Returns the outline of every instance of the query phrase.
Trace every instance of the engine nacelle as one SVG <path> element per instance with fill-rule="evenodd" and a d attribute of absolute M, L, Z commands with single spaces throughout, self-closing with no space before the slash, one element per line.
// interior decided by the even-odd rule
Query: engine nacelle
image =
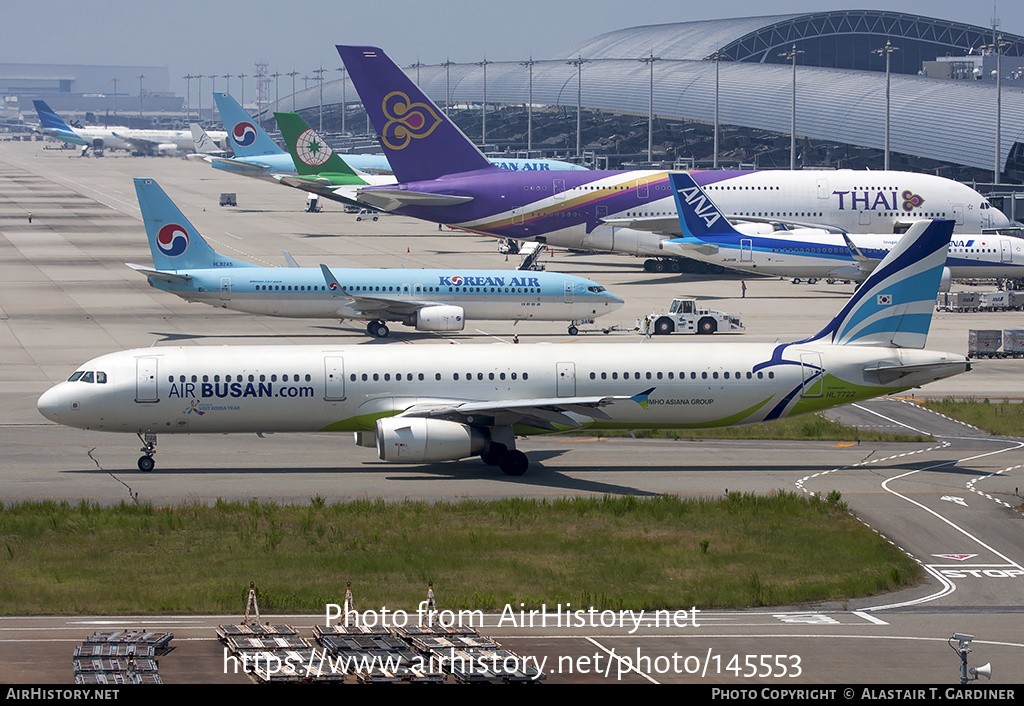
<path fill-rule="evenodd" d="M 157 145 L 158 152 L 165 155 L 169 154 L 173 154 L 177 152 L 178 148 L 177 144 L 173 143 L 161 143 Z"/>
<path fill-rule="evenodd" d="M 438 331 L 442 332 L 453 331 L 460 331 L 464 329 L 465 321 L 464 308 L 457 306 L 445 305 L 420 308 L 416 314 L 415 329 L 422 331 Z"/>
<path fill-rule="evenodd" d="M 948 266 L 943 268 L 943 269 L 939 287 L 939 291 L 944 292 L 950 291 L 951 283 L 951 272 Z"/>
<path fill-rule="evenodd" d="M 634 255 L 661 255 L 660 244 L 663 237 L 654 233 L 627 228 L 611 226 L 599 228 L 586 235 L 583 239 L 580 248 Z"/>
<path fill-rule="evenodd" d="M 490 441 L 481 430 L 457 422 L 416 417 L 386 417 L 376 421 L 376 433 L 378 456 L 382 461 L 393 463 L 427 463 L 462 459 L 482 453 Z"/>

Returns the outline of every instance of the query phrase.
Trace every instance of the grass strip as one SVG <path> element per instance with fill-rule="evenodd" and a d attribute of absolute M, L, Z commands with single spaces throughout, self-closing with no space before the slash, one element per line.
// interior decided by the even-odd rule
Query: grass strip
<path fill-rule="evenodd" d="M 766 496 L 733 492 L 723 497 L 591 497 L 550 500 L 516 499 L 432 503 L 367 501 L 326 504 L 320 497 L 301 507 L 259 502 L 101 507 L 92 503 L 38 502 L 9 504 L 0 508 L 0 614 L 242 613 L 249 581 L 256 582 L 263 613 L 323 612 L 326 603 L 343 603 L 345 582 L 352 580 L 358 608 L 415 611 L 432 579 L 441 609 L 501 610 L 507 605 L 529 609 L 571 603 L 574 608 L 629 609 L 734 608 L 848 599 L 902 588 L 921 579 L 919 566 L 852 517 L 836 491 L 825 498 L 779 492 Z"/>
<path fill-rule="evenodd" d="M 941 400 L 922 400 L 921 404 L 931 410 L 977 427 L 994 435 L 1007 436 L 1024 436 L 1024 404 L 1006 401 L 993 402 L 988 399 L 980 400 L 964 400 L 948 397 Z"/>

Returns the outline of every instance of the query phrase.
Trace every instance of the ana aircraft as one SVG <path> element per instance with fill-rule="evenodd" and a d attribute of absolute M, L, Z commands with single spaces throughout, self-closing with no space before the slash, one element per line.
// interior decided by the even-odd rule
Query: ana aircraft
<path fill-rule="evenodd" d="M 71 127 L 51 110 L 43 100 L 33 100 L 40 122 L 40 131 L 47 135 L 69 143 L 83 146 L 83 155 L 90 147 L 96 150 L 107 149 L 119 149 L 148 154 L 167 154 L 179 151 L 192 151 L 194 146 L 191 131 L 175 130 L 133 129 L 125 127 L 110 128 L 97 126 Z M 227 136 L 223 132 L 209 134 L 212 139 L 223 141 Z"/>
<path fill-rule="evenodd" d="M 274 174 L 295 174 L 296 170 L 290 154 L 280 148 L 228 93 L 215 93 L 214 98 L 228 134 L 235 156 L 231 158 L 211 158 L 205 159 L 215 168 L 255 177 L 274 178 Z M 494 160 L 502 169 L 516 171 L 554 171 L 583 170 L 583 167 L 559 160 L 502 158 Z M 373 174 L 391 174 L 392 168 L 386 156 L 382 154 L 345 154 L 345 160 L 354 169 Z"/>
<path fill-rule="evenodd" d="M 266 315 L 302 318 L 368 319 L 367 332 L 381 339 L 389 335 L 388 321 L 398 321 L 422 331 L 463 331 L 466 319 L 568 321 L 570 333 L 575 336 L 577 324 L 617 310 L 624 301 L 592 280 L 554 272 L 526 272 L 499 270 L 464 270 L 390 269 L 264 268 L 215 252 L 153 179 L 135 178 L 135 186 L 155 266 L 127 265 L 147 277 L 151 285 L 185 299 L 221 308 Z"/>
<path fill-rule="evenodd" d="M 48 420 L 83 429 L 138 433 L 145 444 L 138 466 L 146 472 L 154 467 L 155 433 L 354 431 L 359 445 L 374 446 L 384 462 L 421 464 L 478 456 L 510 475 L 524 474 L 530 462 L 516 446 L 516 436 L 585 427 L 597 429 L 678 428 L 730 426 L 776 419 L 893 393 L 967 371 L 971 365 L 964 356 L 924 350 L 953 223 L 943 220 L 916 222 L 830 323 L 814 336 L 791 343 L 728 342 L 475 345 L 445 346 L 224 346 L 155 347 L 111 353 L 89 361 L 39 398 L 37 408 Z"/>
<path fill-rule="evenodd" d="M 734 226 L 688 173 L 675 173 L 670 176 L 684 237 L 665 241 L 662 248 L 712 264 L 760 274 L 813 280 L 820 279 L 861 281 L 899 241 L 900 236 L 885 234 L 844 234 L 821 229 L 774 229 L 770 224 L 740 223 Z M 1024 278 L 1024 238 L 993 235 L 957 235 L 951 241 L 940 288 L 948 292 L 951 279 L 980 278 Z"/>
<path fill-rule="evenodd" d="M 359 200 L 385 210 L 505 238 L 531 239 L 566 248 L 666 257 L 659 244 L 665 239 L 682 234 L 666 170 L 595 171 L 558 174 L 519 173 L 512 175 L 489 166 L 481 153 L 380 49 L 373 47 L 337 46 L 339 52 L 383 145 L 400 185 L 365 187 L 357 191 Z M 953 218 L 958 233 L 1010 225 L 1008 219 L 977 192 L 957 182 L 930 175 L 887 171 L 799 171 L 694 171 L 694 180 L 709 192 L 730 217 L 831 226 L 850 232 L 885 232 L 918 219 Z M 645 262 L 645 270 L 659 270 L 657 259 Z"/>

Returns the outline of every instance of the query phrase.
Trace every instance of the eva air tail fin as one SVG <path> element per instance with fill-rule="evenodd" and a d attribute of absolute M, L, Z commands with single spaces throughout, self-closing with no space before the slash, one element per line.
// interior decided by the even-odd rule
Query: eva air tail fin
<path fill-rule="evenodd" d="M 253 267 L 256 265 L 219 254 L 212 248 L 153 179 L 145 178 L 135 178 L 134 183 L 156 270 L 178 271 L 196 269 Z"/>
<path fill-rule="evenodd" d="M 290 153 L 299 176 L 313 176 L 323 173 L 327 173 L 351 177 L 354 182 L 360 179 L 356 172 L 336 153 L 327 144 L 297 113 L 286 112 L 276 113 L 274 115 L 289 153 Z"/>
<path fill-rule="evenodd" d="M 871 345 L 923 349 L 925 345 L 946 261 L 948 248 L 955 221 L 944 219 L 916 221 L 897 244 L 863 282 L 838 315 L 819 333 L 803 342 L 824 340 L 839 345 Z"/>

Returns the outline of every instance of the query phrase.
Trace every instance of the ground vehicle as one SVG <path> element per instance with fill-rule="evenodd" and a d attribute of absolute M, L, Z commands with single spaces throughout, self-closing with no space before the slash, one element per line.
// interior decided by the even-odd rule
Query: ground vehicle
<path fill-rule="evenodd" d="M 652 334 L 663 335 L 674 333 L 712 334 L 718 332 L 732 332 L 743 331 L 744 327 L 739 317 L 731 316 L 715 310 L 700 308 L 694 297 L 681 297 L 674 299 L 667 313 L 653 313 L 646 316 L 642 321 L 638 321 L 637 329 L 646 335 Z"/>
<path fill-rule="evenodd" d="M 368 209 L 361 209 L 358 213 L 355 220 L 358 221 L 365 219 L 377 221 L 379 213 L 376 211 Z"/>

